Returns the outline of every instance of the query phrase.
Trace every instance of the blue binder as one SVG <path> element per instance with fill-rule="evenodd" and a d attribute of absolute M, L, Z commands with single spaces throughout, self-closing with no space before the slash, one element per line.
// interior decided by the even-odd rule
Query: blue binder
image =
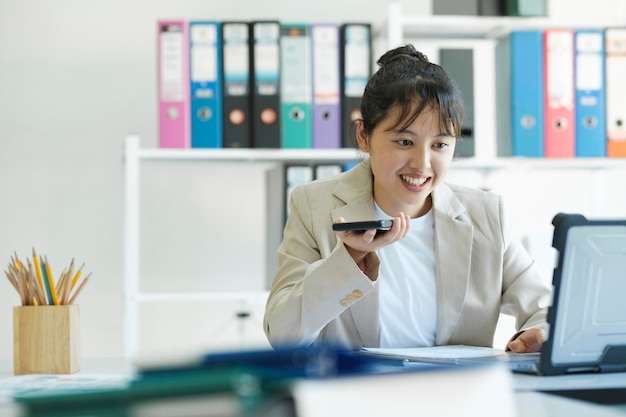
<path fill-rule="evenodd" d="M 511 94 L 512 152 L 512 156 L 539 157 L 544 157 L 544 107 L 543 96 L 544 92 L 543 77 L 544 66 L 543 57 L 543 33 L 539 30 L 530 30 L 526 31 L 512 31 L 511 36 Z"/>
<path fill-rule="evenodd" d="M 222 148 L 222 73 L 221 30 L 219 22 L 209 21 L 197 21 L 189 23 L 189 52 L 191 127 L 191 148 Z"/>
<path fill-rule="evenodd" d="M 600 29 L 589 29 L 587 30 L 576 30 L 575 35 L 575 90 L 576 106 L 575 110 L 576 118 L 576 156 L 583 157 L 605 157 L 607 151 L 606 124 L 605 61 L 604 63 L 605 49 L 604 31 Z"/>

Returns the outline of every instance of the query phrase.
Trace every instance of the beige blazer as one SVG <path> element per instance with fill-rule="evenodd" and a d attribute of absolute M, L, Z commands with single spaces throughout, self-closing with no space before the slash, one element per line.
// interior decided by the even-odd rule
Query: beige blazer
<path fill-rule="evenodd" d="M 313 182 L 296 188 L 291 195 L 289 217 L 285 227 L 283 240 L 278 249 L 279 267 L 268 298 L 264 320 L 264 328 L 271 345 L 328 343 L 350 348 L 379 347 L 379 328 L 378 285 L 362 273 L 332 229 L 333 218 L 343 217 L 348 221 L 370 220 L 375 218 L 370 162 L 367 158 L 351 170 L 329 179 Z M 492 346 L 495 328 L 500 312 L 515 316 L 518 331 L 541 325 L 545 322 L 550 289 L 541 277 L 533 261 L 518 240 L 513 239 L 501 198 L 494 193 L 441 183 L 433 192 L 434 225 L 435 231 L 437 319 L 436 345 L 459 344 L 479 346 Z"/>

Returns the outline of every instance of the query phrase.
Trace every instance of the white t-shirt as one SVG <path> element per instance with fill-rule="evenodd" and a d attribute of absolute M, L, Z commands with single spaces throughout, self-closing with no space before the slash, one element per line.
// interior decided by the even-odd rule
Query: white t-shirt
<path fill-rule="evenodd" d="M 410 232 L 402 239 L 377 251 L 380 262 L 378 282 L 380 294 L 380 348 L 394 348 L 428 346 L 434 345 L 436 329 L 436 292 L 435 269 L 434 228 L 432 209 L 424 216 L 411 220 Z M 391 218 L 376 205 L 376 212 L 379 219 Z"/>

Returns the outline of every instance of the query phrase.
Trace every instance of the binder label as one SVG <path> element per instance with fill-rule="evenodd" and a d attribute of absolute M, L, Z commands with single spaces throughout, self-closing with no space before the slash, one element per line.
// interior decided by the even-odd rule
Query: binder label
<path fill-rule="evenodd" d="M 249 55 L 248 36 L 248 28 L 246 24 L 239 24 L 233 23 L 224 26 L 224 31 L 223 40 L 224 44 L 223 53 L 224 74 L 226 94 L 233 96 L 244 96 L 248 94 Z"/>
<path fill-rule="evenodd" d="M 257 92 L 260 95 L 274 95 L 278 94 L 279 73 L 280 66 L 279 53 L 279 29 L 278 25 L 271 23 L 266 24 L 260 23 L 256 25 L 255 34 L 255 46 L 254 63 Z"/>
<path fill-rule="evenodd" d="M 185 99 L 185 93 L 184 56 L 184 43 L 182 26 L 177 24 L 162 25 L 160 37 L 161 47 L 161 60 L 160 64 L 161 68 L 161 101 L 180 101 Z"/>
<path fill-rule="evenodd" d="M 574 91 L 572 87 L 574 74 L 573 67 L 571 61 L 573 46 L 573 39 L 571 33 L 563 32 L 553 32 L 548 34 L 547 44 L 548 50 L 547 61 L 548 78 L 547 88 L 548 92 L 549 106 L 553 108 L 560 108 L 573 109 L 573 99 Z"/>
<path fill-rule="evenodd" d="M 315 66 L 315 70 L 313 74 L 314 96 L 314 101 L 319 104 L 333 104 L 338 103 L 340 98 L 339 89 L 339 53 L 338 55 L 339 34 L 336 27 L 327 27 L 317 26 L 313 32 L 313 62 Z"/>
<path fill-rule="evenodd" d="M 363 93 L 368 80 L 370 64 L 369 60 L 370 52 L 369 30 L 363 26 L 347 26 L 345 34 L 344 87 L 344 95 L 351 97 L 361 97 Z"/>
<path fill-rule="evenodd" d="M 190 74 L 192 82 L 215 82 L 218 76 L 217 57 L 217 27 L 214 25 L 208 25 L 196 24 L 191 26 L 191 41 L 193 46 L 191 50 L 191 72 Z M 214 91 L 204 89 L 200 89 L 196 91 L 197 97 L 211 98 L 215 95 Z"/>

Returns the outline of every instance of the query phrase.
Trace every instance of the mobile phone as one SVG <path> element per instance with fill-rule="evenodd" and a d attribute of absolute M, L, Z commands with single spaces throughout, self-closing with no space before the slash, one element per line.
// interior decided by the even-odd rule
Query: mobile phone
<path fill-rule="evenodd" d="M 359 233 L 362 233 L 370 229 L 377 229 L 377 234 L 387 231 L 391 228 L 393 224 L 393 220 L 389 219 L 384 220 L 359 221 L 355 222 L 333 223 L 333 231 L 351 231 Z"/>

